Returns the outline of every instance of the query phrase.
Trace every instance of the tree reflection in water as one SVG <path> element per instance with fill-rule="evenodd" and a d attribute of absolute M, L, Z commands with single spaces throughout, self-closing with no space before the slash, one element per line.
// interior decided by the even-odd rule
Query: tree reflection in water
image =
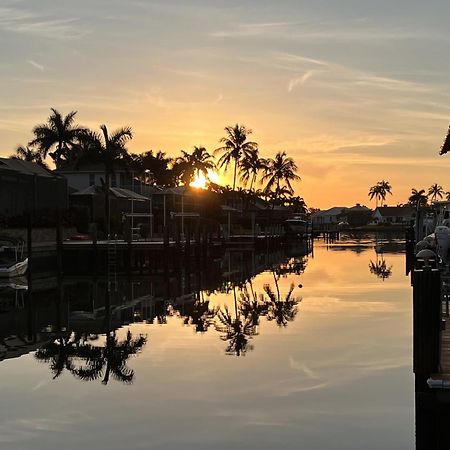
<path fill-rule="evenodd" d="M 125 340 L 119 341 L 115 331 L 107 333 L 104 347 L 93 345 L 88 340 L 74 333 L 59 337 L 41 347 L 35 354 L 36 359 L 45 362 L 50 362 L 50 367 L 55 380 L 65 369 L 77 378 L 86 381 L 96 380 L 103 377 L 102 384 L 107 384 L 111 376 L 118 381 L 125 383 L 132 383 L 134 376 L 134 371 L 125 364 L 129 357 L 138 353 L 146 343 L 146 337 L 141 335 L 134 339 L 132 333 L 128 330 Z"/>
<path fill-rule="evenodd" d="M 209 300 L 204 300 L 202 296 L 202 292 L 198 292 L 195 301 L 191 303 L 184 305 L 183 310 L 183 314 L 184 318 L 183 320 L 185 325 L 192 325 L 195 327 L 195 331 L 199 333 L 203 333 L 207 331 L 209 327 L 213 322 L 216 315 L 218 311 L 218 308 L 210 308 L 209 304 Z"/>
<path fill-rule="evenodd" d="M 371 273 L 375 275 L 379 278 L 383 280 L 383 281 L 388 278 L 392 275 L 392 264 L 391 266 L 387 266 L 387 264 L 383 257 L 375 262 L 371 260 L 369 264 L 369 268 L 370 272 Z"/>
<path fill-rule="evenodd" d="M 78 335 L 75 333 L 66 333 L 55 338 L 53 341 L 49 342 L 35 352 L 35 358 L 43 362 L 50 363 L 50 367 L 54 380 L 62 374 L 64 370 L 74 373 L 75 369 L 75 361 L 81 357 L 86 357 L 89 352 L 90 345 L 87 342 L 87 337 Z"/>
<path fill-rule="evenodd" d="M 294 286 L 293 282 L 286 296 L 282 299 L 280 293 L 279 282 L 279 276 L 274 269 L 273 274 L 275 285 L 275 292 L 269 284 L 264 285 L 264 291 L 266 295 L 262 294 L 258 297 L 253 288 L 251 280 L 240 289 L 240 296 L 238 301 L 236 294 L 236 287 L 233 287 L 233 291 L 235 311 L 234 318 L 226 305 L 217 312 L 217 320 L 215 326 L 216 330 L 222 333 L 221 339 L 229 343 L 225 351 L 227 355 L 244 356 L 248 350 L 252 350 L 254 346 L 249 344 L 249 340 L 259 332 L 260 317 L 266 316 L 269 321 L 275 321 L 279 327 L 286 327 L 289 322 L 294 320 L 298 311 L 297 305 L 301 300 L 301 298 L 293 298 Z"/>

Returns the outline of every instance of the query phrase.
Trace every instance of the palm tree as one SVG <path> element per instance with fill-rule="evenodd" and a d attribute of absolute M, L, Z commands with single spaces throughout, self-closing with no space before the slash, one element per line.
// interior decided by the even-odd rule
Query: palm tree
<path fill-rule="evenodd" d="M 450 126 L 449 128 L 446 137 L 442 146 L 439 154 L 442 155 L 448 153 L 450 150 Z"/>
<path fill-rule="evenodd" d="M 381 190 L 379 185 L 377 184 L 370 188 L 368 195 L 370 200 L 372 200 L 374 197 L 376 200 L 376 209 L 378 206 L 378 202 L 380 198 L 381 200 Z"/>
<path fill-rule="evenodd" d="M 450 191 L 446 191 L 445 194 L 447 202 L 448 201 L 450 201 Z"/>
<path fill-rule="evenodd" d="M 174 186 L 175 184 L 173 171 L 169 167 L 173 162 L 173 158 L 167 157 L 165 152 L 159 151 L 154 154 L 152 150 L 140 154 L 132 156 L 135 164 L 136 170 L 141 176 L 145 174 L 147 170 L 149 174 L 149 182 L 161 186 Z"/>
<path fill-rule="evenodd" d="M 114 172 L 115 165 L 126 165 L 131 163 L 131 159 L 125 145 L 133 136 L 132 131 L 130 127 L 124 127 L 117 130 L 110 134 L 105 124 L 100 126 L 101 133 L 90 131 L 85 131 L 80 138 L 87 141 L 90 150 L 84 154 L 83 158 L 89 159 L 91 161 L 101 162 L 104 166 L 105 174 L 104 186 L 105 198 L 105 207 L 106 229 L 107 235 L 110 236 L 110 207 L 109 202 L 111 182 L 111 176 Z"/>
<path fill-rule="evenodd" d="M 428 192 L 428 196 L 431 196 L 431 200 L 436 202 L 437 198 L 443 199 L 444 191 L 442 187 L 436 183 L 429 188 Z"/>
<path fill-rule="evenodd" d="M 51 108 L 52 113 L 49 117 L 47 123 L 38 125 L 32 130 L 35 137 L 29 144 L 31 146 L 36 146 L 44 159 L 49 155 L 53 160 L 57 168 L 61 166 L 64 162 L 71 159 L 71 150 L 79 137 L 86 129 L 74 124 L 74 120 L 77 113 L 76 111 L 70 112 L 67 116 L 63 117 L 61 113 L 55 109 Z M 53 148 L 54 152 L 50 152 Z"/>
<path fill-rule="evenodd" d="M 286 151 L 276 153 L 275 159 L 269 158 L 264 170 L 263 181 L 267 181 L 265 189 L 266 192 L 271 192 L 275 186 L 274 192 L 276 196 L 286 193 L 292 194 L 294 190 L 290 183 L 301 179 L 296 173 L 298 169 L 297 166 L 292 158 L 287 156 Z M 283 189 L 282 183 L 285 183 L 284 190 Z"/>
<path fill-rule="evenodd" d="M 411 195 L 408 200 L 411 205 L 418 209 L 427 205 L 427 200 L 428 200 L 424 189 L 418 190 L 414 188 L 413 188 L 411 192 Z"/>
<path fill-rule="evenodd" d="M 287 204 L 288 207 L 292 208 L 293 212 L 298 213 L 306 213 L 307 211 L 307 206 L 303 198 L 299 196 L 293 196 L 288 199 Z"/>
<path fill-rule="evenodd" d="M 244 155 L 248 155 L 257 148 L 257 143 L 253 142 L 247 141 L 247 137 L 252 133 L 252 130 L 247 128 L 243 125 L 236 124 L 235 126 L 229 126 L 225 127 L 226 136 L 221 138 L 219 141 L 225 145 L 215 150 L 215 153 L 223 153 L 218 162 L 219 167 L 224 167 L 226 171 L 230 163 L 234 160 L 233 190 L 235 190 L 238 165 Z"/>
<path fill-rule="evenodd" d="M 249 191 L 251 191 L 257 179 L 258 173 L 266 167 L 267 160 L 259 157 L 259 152 L 257 148 L 245 153 L 239 164 L 239 170 L 241 175 L 240 180 L 244 187 L 245 187 L 250 179 L 250 184 Z"/>
<path fill-rule="evenodd" d="M 208 170 L 211 170 L 215 168 L 215 164 L 213 161 L 213 156 L 207 152 L 206 148 L 201 146 L 195 146 L 193 152 L 189 153 L 182 150 L 182 156 L 177 158 L 175 163 L 178 167 L 174 170 L 180 174 L 181 179 L 185 185 L 189 185 L 189 183 L 193 181 L 194 177 L 200 173 L 202 173 L 206 178 L 208 174 Z"/>
<path fill-rule="evenodd" d="M 371 187 L 369 191 L 368 195 L 371 201 L 375 196 L 376 202 L 376 207 L 378 207 L 378 200 L 381 200 L 381 204 L 382 206 L 386 198 L 386 194 L 388 193 L 392 195 L 391 189 L 392 189 L 390 183 L 384 180 L 377 182 L 377 184 Z"/>
<path fill-rule="evenodd" d="M 389 193 L 391 196 L 392 194 L 391 190 L 392 188 L 392 187 L 389 182 L 383 180 L 377 183 L 380 187 L 380 191 L 382 202 L 382 206 L 386 198 L 386 194 Z"/>
<path fill-rule="evenodd" d="M 37 151 L 34 150 L 28 146 L 18 146 L 15 154 L 10 157 L 12 159 L 16 159 L 29 162 L 34 162 L 47 169 L 49 168 L 43 159 L 41 154 Z"/>

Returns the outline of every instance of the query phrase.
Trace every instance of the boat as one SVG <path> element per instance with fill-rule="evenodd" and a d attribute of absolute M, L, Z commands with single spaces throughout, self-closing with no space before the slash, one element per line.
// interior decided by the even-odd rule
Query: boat
<path fill-rule="evenodd" d="M 310 231 L 311 227 L 305 215 L 298 215 L 286 220 L 285 222 L 287 229 L 287 233 L 302 237 L 307 235 Z"/>
<path fill-rule="evenodd" d="M 6 279 L 23 276 L 26 272 L 28 267 L 28 258 L 24 258 L 24 241 L 20 239 L 10 237 L 0 236 L 0 279 Z"/>

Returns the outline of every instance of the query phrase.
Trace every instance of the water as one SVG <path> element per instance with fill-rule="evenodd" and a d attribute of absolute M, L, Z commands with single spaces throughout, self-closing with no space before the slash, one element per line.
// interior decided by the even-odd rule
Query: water
<path fill-rule="evenodd" d="M 25 348 L 24 355 L 14 358 L 11 348 L 0 365 L 0 444 L 2 449 L 77 449 L 85 447 L 100 449 L 275 449 L 414 449 L 414 380 L 412 372 L 412 320 L 411 287 L 404 273 L 405 261 L 398 242 L 381 245 L 371 238 L 357 239 L 349 237 L 333 245 L 316 242 L 313 255 L 301 256 L 299 249 L 292 248 L 290 257 L 245 255 L 235 252 L 207 270 L 190 277 L 185 274 L 166 285 L 144 276 L 128 281 L 120 278 L 109 294 L 111 317 L 105 323 L 106 284 L 101 280 L 64 278 L 64 301 L 58 303 L 57 282 L 35 283 L 32 309 L 23 293 L 2 291 L 3 335 L 33 335 L 38 343 Z M 150 300 L 163 291 L 173 299 L 184 292 L 195 292 L 196 306 L 186 296 L 172 305 Z M 119 326 L 110 339 L 108 353 L 102 328 Z M 247 274 L 266 265 L 276 270 L 266 270 L 244 283 Z M 56 326 L 68 326 L 68 333 L 54 334 Z M 50 356 L 64 353 L 60 347 L 64 336 L 66 359 Z M 295 288 L 286 303 L 291 284 Z M 285 262 L 281 268 L 274 260 Z"/>

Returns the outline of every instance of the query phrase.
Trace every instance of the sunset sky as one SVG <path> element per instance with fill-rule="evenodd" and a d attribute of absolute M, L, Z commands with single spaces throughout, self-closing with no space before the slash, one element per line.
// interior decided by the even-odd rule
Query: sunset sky
<path fill-rule="evenodd" d="M 302 180 L 295 187 L 311 207 L 347 206 L 359 202 L 369 205 L 368 188 L 383 178 L 391 182 L 394 194 L 389 203 L 405 202 L 412 187 L 427 189 L 435 181 L 450 191 L 450 156 L 437 155 L 450 121 L 450 2 L 443 0 L 418 1 L 414 0 L 277 0 L 227 0 L 71 0 L 0 0 L 0 156 L 9 156 L 16 146 L 30 141 L 32 126 L 45 121 L 53 106 L 64 114 L 77 109 L 79 123 L 93 128 L 105 122 L 110 129 L 129 124 L 136 134 L 129 148 L 134 152 L 162 149 L 172 156 L 201 144 L 211 151 L 215 149 L 226 125 L 240 123 L 252 128 L 263 156 L 270 156 L 284 149 L 296 160 Z"/>

